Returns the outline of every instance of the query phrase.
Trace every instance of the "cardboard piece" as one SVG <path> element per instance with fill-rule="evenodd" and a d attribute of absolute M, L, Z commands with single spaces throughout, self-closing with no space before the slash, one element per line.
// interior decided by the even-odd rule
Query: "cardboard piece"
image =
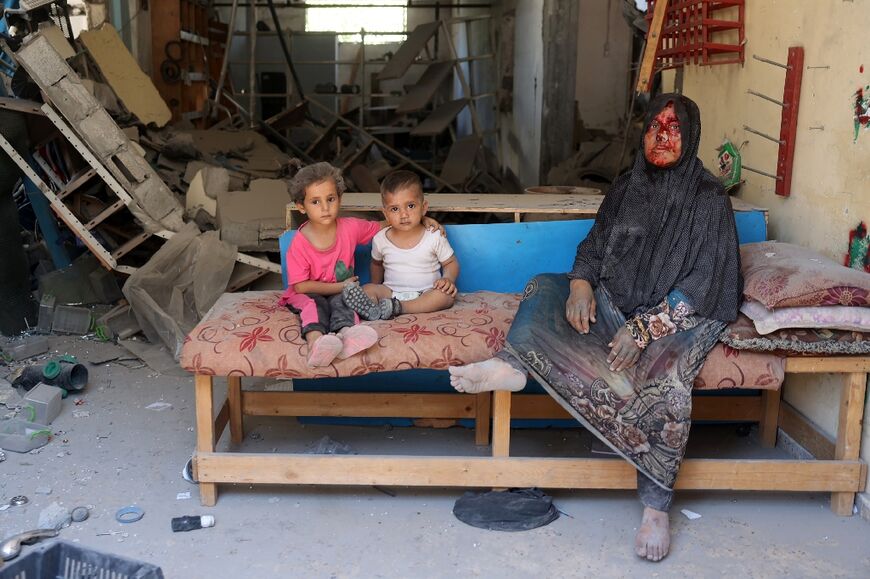
<path fill-rule="evenodd" d="M 219 193 L 217 201 L 217 219 L 221 232 L 221 240 L 238 246 L 239 250 L 257 250 L 278 251 L 278 238 L 285 229 L 284 216 L 286 205 L 291 201 L 286 181 L 269 179 L 256 179 L 251 182 L 249 191 L 231 191 Z"/>
<path fill-rule="evenodd" d="M 171 112 L 151 80 L 141 69 L 136 61 L 123 43 L 114 27 L 107 23 L 95 30 L 82 31 L 79 38 L 99 68 L 103 76 L 127 109 L 146 125 L 153 123 L 159 127 L 166 125 L 171 119 Z"/>

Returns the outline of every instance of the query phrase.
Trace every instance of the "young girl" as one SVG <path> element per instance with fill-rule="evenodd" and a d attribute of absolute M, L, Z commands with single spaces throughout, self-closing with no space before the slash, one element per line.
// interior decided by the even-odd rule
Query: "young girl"
<path fill-rule="evenodd" d="M 291 196 L 298 209 L 307 219 L 298 229 L 287 252 L 287 269 L 288 287 L 279 302 L 301 316 L 302 334 L 308 345 L 307 365 L 314 367 L 329 366 L 336 358 L 343 359 L 370 348 L 378 339 L 377 332 L 371 327 L 358 325 L 359 318 L 354 311 L 344 304 L 341 292 L 345 285 L 358 282 L 358 278 L 352 275 L 354 264 L 354 252 L 357 245 L 368 243 L 387 224 L 346 217 L 338 217 L 345 185 L 340 170 L 324 161 L 302 168 L 292 180 L 290 186 Z M 426 226 L 441 228 L 436 221 L 427 218 Z"/>

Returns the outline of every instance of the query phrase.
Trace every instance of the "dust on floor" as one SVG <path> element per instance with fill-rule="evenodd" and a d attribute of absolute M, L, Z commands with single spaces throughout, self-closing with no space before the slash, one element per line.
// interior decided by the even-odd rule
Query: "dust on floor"
<path fill-rule="evenodd" d="M 329 487 L 221 486 L 216 507 L 200 507 L 197 487 L 183 480 L 180 472 L 195 443 L 192 379 L 155 374 L 148 367 L 129 368 L 113 363 L 91 367 L 92 378 L 79 407 L 69 398 L 52 426 L 55 438 L 37 454 L 8 453 L 0 466 L 0 494 L 3 504 L 14 495 L 27 494 L 31 503 L 0 512 L 0 536 L 35 527 L 40 511 L 55 501 L 66 507 L 93 505 L 91 518 L 63 530 L 60 537 L 83 546 L 160 565 L 167 578 L 362 577 L 585 577 L 716 577 L 870 577 L 870 525 L 858 517 L 839 518 L 829 511 L 827 494 L 696 492 L 678 494 L 672 514 L 673 546 L 671 555 L 658 565 L 636 559 L 631 546 L 641 510 L 632 492 L 555 491 L 556 506 L 565 514 L 547 527 L 523 533 L 488 532 L 463 525 L 450 513 L 460 489 L 389 488 L 394 497 L 372 488 Z M 474 447 L 472 431 L 459 428 L 444 430 L 302 424 L 291 418 L 247 418 L 244 450 L 255 452 L 303 450 L 327 435 L 359 452 L 468 454 L 485 456 L 489 449 Z M 536 430 L 515 436 L 517 454 L 587 455 L 592 441 L 578 430 Z M 778 452 L 754 450 L 754 433 L 742 438 L 734 426 L 698 426 L 689 451 L 695 455 L 712 448 L 726 455 Z M 53 348 L 85 360 L 128 355 L 117 346 L 74 338 L 51 337 Z M 171 517 L 213 513 L 216 527 L 184 533 L 170 532 Z M 118 508 L 134 504 L 146 511 L 138 523 L 120 524 L 113 519 Z M 679 512 L 685 508 L 703 515 L 691 521 Z M 146 408 L 162 401 L 163 411 Z M 191 499 L 176 498 L 189 490 Z"/>

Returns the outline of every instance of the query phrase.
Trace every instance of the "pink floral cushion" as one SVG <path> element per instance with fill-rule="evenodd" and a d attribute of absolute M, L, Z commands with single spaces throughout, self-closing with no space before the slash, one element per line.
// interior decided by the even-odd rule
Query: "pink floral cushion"
<path fill-rule="evenodd" d="M 720 343 L 715 346 L 708 355 L 702 368 L 694 383 L 694 390 L 712 390 L 734 388 L 777 390 L 781 387 L 785 374 L 785 358 L 771 353 L 735 349 Z"/>
<path fill-rule="evenodd" d="M 781 329 L 762 336 L 756 329 L 753 322 L 745 315 L 739 314 L 737 320 L 729 325 L 720 338 L 721 342 L 735 349 L 744 351 L 749 350 L 756 352 L 776 352 L 789 355 L 870 355 L 870 334 L 853 331 L 809 328 L 799 328 Z"/>
<path fill-rule="evenodd" d="M 760 335 L 769 334 L 780 329 L 793 328 L 836 329 L 870 333 L 870 308 L 843 306 L 832 306 L 788 307 L 769 310 L 763 305 L 753 300 L 746 300 L 739 310 L 753 321 L 756 330 Z"/>
<path fill-rule="evenodd" d="M 767 241 L 756 243 L 744 244 L 740 246 L 745 297 L 758 301 L 769 309 L 799 306 L 823 306 L 834 305 L 867 307 L 870 303 L 870 274 L 843 266 L 824 256 L 806 248 L 781 242 Z"/>
<path fill-rule="evenodd" d="M 372 372 L 424 368 L 446 369 L 450 365 L 461 365 L 490 358 L 502 348 L 520 300 L 520 295 L 489 292 L 478 292 L 460 295 L 452 309 L 429 314 L 403 315 L 388 321 L 366 322 L 377 330 L 380 338 L 377 344 L 365 352 L 322 368 L 309 368 L 306 363 L 306 342 L 302 337 L 299 317 L 277 304 L 281 291 L 261 291 L 224 294 L 187 338 L 182 350 L 180 361 L 182 367 L 193 373 L 222 376 L 262 376 L 276 378 L 308 378 L 362 375 Z"/>
<path fill-rule="evenodd" d="M 260 376 L 283 379 L 354 376 L 373 372 L 422 368 L 445 369 L 450 365 L 460 365 L 488 359 L 502 348 L 520 301 L 520 295 L 484 292 L 460 295 L 454 308 L 433 314 L 405 315 L 389 321 L 367 322 L 379 332 L 379 342 L 367 351 L 324 368 L 309 368 L 305 362 L 306 345 L 301 336 L 299 317 L 277 303 L 281 292 L 277 291 L 225 293 L 187 338 L 182 350 L 180 362 L 183 368 L 192 373 L 220 376 Z M 720 344 L 714 349 L 696 381 L 696 388 L 777 388 L 782 381 L 782 372 L 775 355 L 728 351 Z"/>

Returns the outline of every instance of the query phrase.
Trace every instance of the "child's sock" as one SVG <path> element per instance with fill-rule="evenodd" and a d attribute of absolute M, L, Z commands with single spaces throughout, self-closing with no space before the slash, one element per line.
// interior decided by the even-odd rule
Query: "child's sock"
<path fill-rule="evenodd" d="M 386 299 L 386 297 L 385 299 L 381 299 L 378 305 L 379 313 L 379 319 L 388 320 L 398 316 L 402 314 L 402 310 L 401 301 L 395 298 Z"/>
<path fill-rule="evenodd" d="M 348 284 L 343 288 L 342 295 L 344 303 L 358 314 L 363 319 L 369 321 L 381 319 L 381 311 L 377 304 L 373 302 L 358 284 Z"/>
<path fill-rule="evenodd" d="M 309 346 L 309 351 L 307 359 L 307 364 L 312 367 L 321 367 L 330 365 L 342 350 L 343 346 L 342 341 L 338 336 L 331 334 L 324 334 L 316 340 L 313 344 Z"/>
<path fill-rule="evenodd" d="M 341 329 L 338 334 L 342 341 L 343 346 L 341 352 L 337 355 L 338 359 L 345 359 L 365 350 L 374 345 L 378 339 L 378 335 L 376 330 L 370 326 L 356 325 Z"/>

